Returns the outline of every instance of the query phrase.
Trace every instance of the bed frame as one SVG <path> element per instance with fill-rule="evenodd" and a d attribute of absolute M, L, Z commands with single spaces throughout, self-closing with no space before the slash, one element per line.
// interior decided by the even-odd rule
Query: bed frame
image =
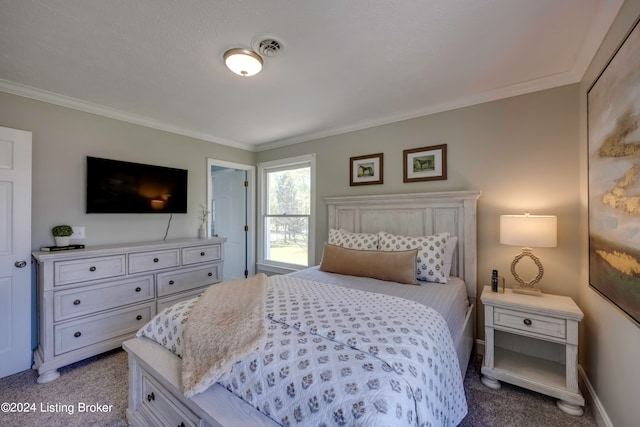
<path fill-rule="evenodd" d="M 459 238 L 453 262 L 451 274 L 461 277 L 466 283 L 469 301 L 463 333 L 454 341 L 463 376 L 466 370 L 472 350 L 475 337 L 475 312 L 477 289 L 476 206 L 480 191 L 455 191 L 447 192 L 337 197 L 325 198 L 328 209 L 328 228 L 340 228 L 354 232 L 370 233 L 384 231 L 394 234 L 422 236 L 446 231 Z M 180 359 L 168 350 L 146 338 L 135 338 L 122 344 L 128 354 L 129 366 L 129 399 L 127 413 L 128 422 L 134 426 L 174 425 L 179 426 L 277 426 L 277 424 L 234 395 L 217 384 L 190 399 L 184 397 L 180 390 L 181 378 Z"/>

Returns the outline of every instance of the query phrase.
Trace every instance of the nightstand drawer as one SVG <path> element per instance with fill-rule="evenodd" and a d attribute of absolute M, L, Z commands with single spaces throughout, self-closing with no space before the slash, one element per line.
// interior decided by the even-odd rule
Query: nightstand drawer
<path fill-rule="evenodd" d="M 495 307 L 494 310 L 494 317 L 493 322 L 495 326 L 514 329 L 521 331 L 526 331 L 530 333 L 557 338 L 566 339 L 566 320 L 552 317 L 545 316 L 524 312 Z"/>

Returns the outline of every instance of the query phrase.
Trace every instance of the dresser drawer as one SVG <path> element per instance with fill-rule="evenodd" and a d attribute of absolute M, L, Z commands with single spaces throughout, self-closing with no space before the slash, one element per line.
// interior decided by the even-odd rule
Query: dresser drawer
<path fill-rule="evenodd" d="M 132 274 L 136 273 L 162 269 L 179 266 L 180 264 L 180 253 L 178 249 L 173 249 L 171 250 L 166 250 L 147 252 L 135 253 L 129 254 L 129 273 Z"/>
<path fill-rule="evenodd" d="M 151 319 L 155 312 L 153 301 L 140 305 L 126 308 L 99 315 L 60 324 L 54 326 L 54 354 L 58 355 L 110 339 L 126 335 L 133 334 L 147 322 Z"/>
<path fill-rule="evenodd" d="M 126 274 L 125 254 L 121 255 L 109 256 L 66 261 L 58 261 L 54 263 L 54 286 L 58 286 L 75 283 L 121 276 Z"/>
<path fill-rule="evenodd" d="M 196 263 L 216 261 L 220 260 L 222 257 L 221 244 L 213 244 L 215 245 L 210 245 L 186 248 L 182 248 L 182 255 L 183 265 L 195 264 Z"/>
<path fill-rule="evenodd" d="M 194 298 L 200 295 L 206 291 L 209 287 L 197 288 L 199 289 L 179 293 L 168 296 L 157 300 L 157 308 L 156 312 L 160 313 L 163 309 L 182 301 Z"/>
<path fill-rule="evenodd" d="M 212 264 L 206 267 L 186 269 L 176 272 L 172 272 L 162 273 L 157 275 L 157 293 L 158 297 L 169 295 L 178 292 L 185 291 L 219 282 L 222 276 L 222 268 L 221 264 Z"/>
<path fill-rule="evenodd" d="M 494 325 L 505 328 L 515 329 L 521 331 L 526 331 L 533 334 L 558 338 L 566 339 L 566 320 L 563 319 L 545 316 L 524 312 L 495 307 L 494 310 Z"/>
<path fill-rule="evenodd" d="M 65 320 L 83 315 L 102 311 L 151 299 L 155 297 L 153 274 L 140 277 L 111 282 L 80 288 L 54 292 L 54 321 Z"/>
<path fill-rule="evenodd" d="M 166 397 L 171 395 L 160 386 L 152 379 L 145 374 L 142 374 L 142 407 L 145 412 L 150 413 L 160 421 L 162 425 L 193 427 L 199 425 L 199 420 L 197 416 L 181 403 L 175 399 Z"/>

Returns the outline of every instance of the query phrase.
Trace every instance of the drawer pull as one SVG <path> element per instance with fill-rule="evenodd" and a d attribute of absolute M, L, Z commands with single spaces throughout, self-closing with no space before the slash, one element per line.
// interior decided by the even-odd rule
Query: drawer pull
<path fill-rule="evenodd" d="M 528 326 L 531 326 L 532 322 L 530 319 L 526 318 L 523 321 L 524 324 Z"/>
<path fill-rule="evenodd" d="M 180 422 L 182 423 L 177 427 L 185 427 L 185 426 L 184 422 Z"/>
<path fill-rule="evenodd" d="M 141 320 L 142 319 L 142 315 L 138 315 L 136 318 L 137 320 Z"/>
<path fill-rule="evenodd" d="M 210 271 L 208 274 L 209 278 L 210 277 L 213 275 Z"/>
<path fill-rule="evenodd" d="M 201 252 L 200 254 L 201 256 L 205 256 L 205 252 Z"/>
<path fill-rule="evenodd" d="M 135 292 L 141 292 L 141 288 L 140 287 L 136 287 L 135 290 Z"/>
<path fill-rule="evenodd" d="M 170 284 L 168 285 L 173 285 L 174 284 L 174 280 L 170 280 L 168 283 Z"/>
<path fill-rule="evenodd" d="M 89 269 L 89 271 L 94 272 L 98 269 L 94 266 L 91 266 Z"/>
<path fill-rule="evenodd" d="M 74 337 L 78 338 L 79 337 L 82 335 L 81 332 L 77 331 L 79 332 L 75 332 L 74 335 Z"/>
<path fill-rule="evenodd" d="M 152 402 L 150 401 L 155 400 L 155 396 L 153 392 L 151 392 L 151 393 L 147 395 L 147 398 L 148 402 Z"/>
<path fill-rule="evenodd" d="M 154 262 L 156 263 L 160 261 L 159 260 L 158 258 L 154 258 L 153 261 Z"/>
<path fill-rule="evenodd" d="M 77 299 L 73 301 L 73 305 L 80 305 L 81 301 L 78 299 Z"/>

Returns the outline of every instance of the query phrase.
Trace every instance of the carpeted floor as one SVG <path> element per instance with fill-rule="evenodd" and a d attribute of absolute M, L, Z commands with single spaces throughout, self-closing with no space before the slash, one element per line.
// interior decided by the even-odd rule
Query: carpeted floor
<path fill-rule="evenodd" d="M 60 378 L 47 384 L 37 384 L 35 371 L 28 370 L 0 380 L 0 401 L 26 405 L 31 413 L 0 412 L 0 427 L 58 426 L 71 427 L 101 426 L 118 427 L 127 425 L 125 415 L 128 385 L 126 353 L 120 349 L 62 368 Z M 501 390 L 492 390 L 480 384 L 480 367 L 478 363 L 470 365 L 465 378 L 465 389 L 470 411 L 460 426 L 560 427 L 564 426 L 595 427 L 596 423 L 588 407 L 583 417 L 573 417 L 562 412 L 555 406 L 555 399 L 503 383 Z M 78 413 L 84 403 L 85 411 Z"/>

